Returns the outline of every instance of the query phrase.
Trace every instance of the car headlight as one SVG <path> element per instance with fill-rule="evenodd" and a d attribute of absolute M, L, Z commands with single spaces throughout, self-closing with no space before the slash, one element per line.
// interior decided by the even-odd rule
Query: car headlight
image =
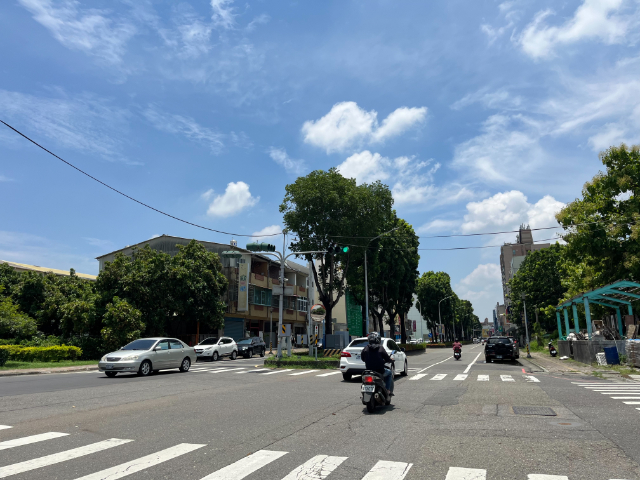
<path fill-rule="evenodd" d="M 136 360 L 140 357 L 137 355 L 132 355 L 125 357 L 121 358 L 121 361 L 131 361 Z"/>
<path fill-rule="evenodd" d="M 106 355 L 101 358 L 101 362 L 105 362 L 107 361 L 107 357 Z"/>

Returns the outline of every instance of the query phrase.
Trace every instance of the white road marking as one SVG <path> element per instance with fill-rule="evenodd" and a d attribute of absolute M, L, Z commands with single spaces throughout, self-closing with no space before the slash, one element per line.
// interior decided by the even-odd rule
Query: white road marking
<path fill-rule="evenodd" d="M 238 374 L 242 374 L 258 372 L 263 371 L 270 370 L 267 368 L 261 368 L 263 369 L 246 370 L 248 371 L 235 372 Z"/>
<path fill-rule="evenodd" d="M 477 381 L 489 381 L 489 375 L 478 375 Z"/>
<path fill-rule="evenodd" d="M 591 391 L 600 393 L 609 394 L 617 394 L 615 393 L 624 394 L 640 394 L 640 391 L 636 390 L 630 390 L 626 389 L 622 390 L 614 389 L 598 389 L 596 390 L 591 390 Z"/>
<path fill-rule="evenodd" d="M 318 371 L 320 370 L 307 370 L 309 371 L 297 372 L 299 373 L 289 374 L 289 375 L 293 376 L 302 375 L 310 373 L 313 373 Z"/>
<path fill-rule="evenodd" d="M 340 371 L 334 371 L 336 372 L 332 372 L 316 375 L 318 377 L 324 377 L 333 375 L 341 373 Z"/>
<path fill-rule="evenodd" d="M 482 469 L 472 469 L 466 468 L 450 467 L 445 480 L 486 480 L 486 470 Z"/>
<path fill-rule="evenodd" d="M 289 452 L 279 451 L 260 450 L 209 475 L 200 480 L 240 480 L 258 470 L 268 464 L 287 454 Z"/>
<path fill-rule="evenodd" d="M 611 397 L 612 399 L 623 400 L 640 400 L 640 396 L 626 396 L 622 397 Z"/>
<path fill-rule="evenodd" d="M 469 372 L 471 368 L 475 363 L 482 353 L 481 351 L 472 362 L 472 363 L 468 365 L 466 369 L 465 369 L 463 373 L 465 373 L 465 374 Z"/>
<path fill-rule="evenodd" d="M 0 450 L 10 449 L 19 446 L 26 445 L 55 438 L 57 438 L 69 435 L 70 434 L 58 432 L 48 432 L 41 434 L 24 437 L 6 441 L 0 442 Z"/>
<path fill-rule="evenodd" d="M 449 360 L 454 357 L 449 357 L 444 360 L 440 362 L 438 362 L 427 367 L 423 369 L 418 372 L 419 374 L 432 367 L 440 364 L 445 362 Z"/>
<path fill-rule="evenodd" d="M 214 373 L 227 372 L 232 371 L 243 370 L 245 369 L 243 366 L 242 368 L 238 368 L 224 369 L 212 370 L 208 372 L 210 373 Z"/>
<path fill-rule="evenodd" d="M 511 375 L 500 375 L 501 380 L 504 382 L 515 382 L 515 381 Z"/>
<path fill-rule="evenodd" d="M 6 466 L 0 468 L 0 478 L 4 478 L 9 476 L 18 474 L 77 458 L 131 442 L 134 440 L 112 438 L 110 439 L 58 453 L 49 455 L 26 461 Z"/>
<path fill-rule="evenodd" d="M 321 455 L 317 455 L 295 469 L 282 479 L 285 480 L 322 480 L 335 470 L 335 469 L 349 457 L 340 457 Z"/>
<path fill-rule="evenodd" d="M 452 380 L 457 381 L 464 381 L 469 376 L 465 374 L 459 374 Z"/>
<path fill-rule="evenodd" d="M 410 463 L 386 461 L 378 461 L 374 466 L 361 480 L 400 480 L 404 478 L 413 464 Z"/>
<path fill-rule="evenodd" d="M 13 427 L 5 425 L 0 425 L 0 430 L 9 429 Z"/>
<path fill-rule="evenodd" d="M 270 372 L 266 373 L 262 373 L 259 375 L 269 375 L 281 373 L 291 371 L 294 369 L 285 369 L 283 370 L 277 370 Z"/>
<path fill-rule="evenodd" d="M 182 443 L 164 450 L 103 470 L 98 472 L 81 477 L 75 480 L 115 480 L 132 474 L 172 459 L 200 448 L 206 446 L 206 444 L 194 444 Z"/>
<path fill-rule="evenodd" d="M 419 380 L 424 377 L 428 375 L 426 374 L 417 374 L 410 377 L 409 380 L 416 381 L 414 380 Z"/>
<path fill-rule="evenodd" d="M 548 475 L 536 474 L 529 474 L 528 476 L 528 480 L 569 480 L 567 476 Z"/>
<path fill-rule="evenodd" d="M 539 383 L 540 381 L 537 377 L 529 375 L 523 375 L 523 379 L 524 377 L 526 381 L 532 383 Z"/>
<path fill-rule="evenodd" d="M 446 374 L 436 374 L 438 375 L 434 375 L 434 377 L 429 380 L 431 380 L 440 381 L 438 380 L 442 380 L 448 375 Z"/>
<path fill-rule="evenodd" d="M 640 405 L 640 402 L 635 402 L 635 401 L 633 402 L 622 402 L 629 405 Z"/>

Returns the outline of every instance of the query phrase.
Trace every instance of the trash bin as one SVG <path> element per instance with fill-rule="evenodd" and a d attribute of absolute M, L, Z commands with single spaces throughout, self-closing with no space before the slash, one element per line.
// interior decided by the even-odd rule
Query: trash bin
<path fill-rule="evenodd" d="M 605 347 L 604 350 L 606 360 L 608 365 L 619 365 L 620 363 L 617 347 L 613 346 L 614 347 Z"/>

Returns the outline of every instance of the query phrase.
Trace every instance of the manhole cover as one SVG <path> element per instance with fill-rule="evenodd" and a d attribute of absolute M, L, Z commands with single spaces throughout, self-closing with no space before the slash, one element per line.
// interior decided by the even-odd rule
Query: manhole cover
<path fill-rule="evenodd" d="M 548 407 L 542 407 L 520 406 L 512 406 L 513 410 L 515 414 L 520 415 L 528 415 L 551 416 L 555 416 L 557 415 L 554 410 Z"/>

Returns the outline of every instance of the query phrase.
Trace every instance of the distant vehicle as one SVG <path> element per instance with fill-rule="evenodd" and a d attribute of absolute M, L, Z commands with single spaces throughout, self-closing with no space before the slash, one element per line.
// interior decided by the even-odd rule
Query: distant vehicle
<path fill-rule="evenodd" d="M 266 356 L 265 355 L 266 349 L 266 345 L 264 341 L 259 337 L 251 337 L 253 338 L 244 339 L 237 342 L 238 353 L 246 358 L 251 358 L 254 354 L 258 354 L 262 357 Z"/>
<path fill-rule="evenodd" d="M 340 370 L 345 381 L 350 381 L 353 375 L 361 375 L 365 370 L 365 364 L 361 359 L 360 355 L 363 349 L 368 343 L 368 337 L 355 338 L 341 353 L 340 364 Z M 382 338 L 381 343 L 387 352 L 395 361 L 395 365 L 390 367 L 394 376 L 399 373 L 405 377 L 408 373 L 408 365 L 404 349 L 398 346 L 393 339 L 386 338 Z"/>
<path fill-rule="evenodd" d="M 147 376 L 160 370 L 177 368 L 182 372 L 187 372 L 192 364 L 197 360 L 195 350 L 176 338 L 153 337 L 138 339 L 126 345 L 119 350 L 104 355 L 98 363 L 98 369 L 109 377 L 114 377 L 119 373 L 136 373 L 142 376 Z"/>
<path fill-rule="evenodd" d="M 490 337 L 485 347 L 485 357 L 486 363 L 490 363 L 493 360 L 509 360 L 514 361 L 520 356 L 517 352 L 517 348 L 508 337 Z"/>
<path fill-rule="evenodd" d="M 229 356 L 233 360 L 237 359 L 238 349 L 236 341 L 229 337 L 210 337 L 197 344 L 194 349 L 198 359 L 208 359 L 212 361 L 217 361 L 220 357 Z"/>

